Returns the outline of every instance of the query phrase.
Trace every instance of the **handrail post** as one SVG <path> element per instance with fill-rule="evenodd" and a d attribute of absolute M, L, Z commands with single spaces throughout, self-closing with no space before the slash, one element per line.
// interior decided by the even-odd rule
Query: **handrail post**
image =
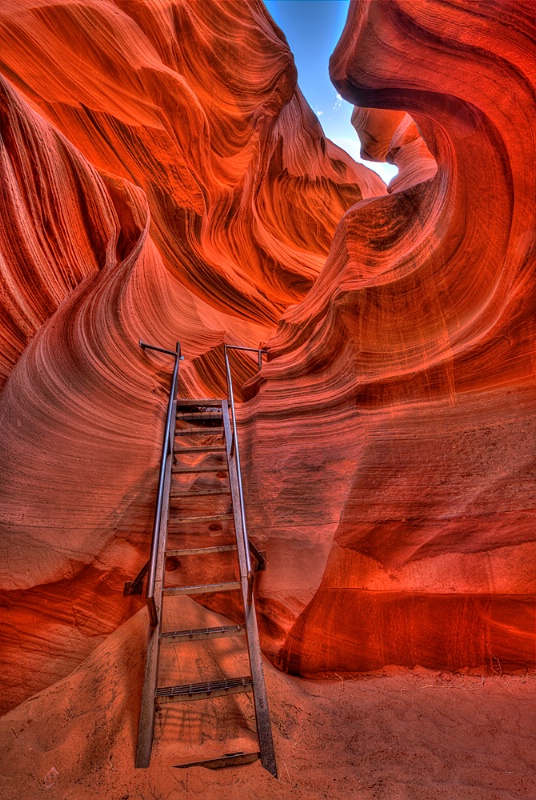
<path fill-rule="evenodd" d="M 174 356 L 175 360 L 171 383 L 162 448 L 158 485 L 158 489 L 149 562 L 146 595 L 146 599 L 150 617 L 150 622 L 153 627 L 158 624 L 158 613 L 154 597 L 157 555 L 159 548 L 161 530 L 163 498 L 168 460 L 172 451 L 171 437 L 172 433 L 171 429 L 174 421 L 174 412 L 176 407 L 179 365 L 181 358 L 181 344 L 177 341 L 175 352 L 148 344 L 140 340 L 138 345 L 144 349 L 150 349 Z"/>
<path fill-rule="evenodd" d="M 242 530 L 245 550 L 248 587 L 248 600 L 251 601 L 253 587 L 254 573 L 252 569 L 250 553 L 250 544 L 248 539 L 243 489 L 240 457 L 233 384 L 228 350 L 240 350 L 254 352 L 258 352 L 259 371 L 262 366 L 262 356 L 266 351 L 261 349 L 229 345 L 224 344 L 224 354 L 228 393 L 228 397 L 231 409 L 232 417 L 232 438 L 231 451 L 230 455 L 235 455 L 237 471 L 238 486 L 240 501 L 240 510 L 242 525 Z"/>

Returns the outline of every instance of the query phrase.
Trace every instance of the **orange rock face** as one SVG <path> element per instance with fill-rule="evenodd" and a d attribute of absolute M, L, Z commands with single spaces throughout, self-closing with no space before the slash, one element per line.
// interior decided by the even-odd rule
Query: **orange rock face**
<path fill-rule="evenodd" d="M 321 270 L 339 217 L 358 200 L 383 193 L 383 181 L 324 138 L 317 119 L 296 87 L 296 71 L 288 47 L 260 2 L 81 2 L 17 0 L 0 7 L 0 45 L 2 153 L 0 210 L 2 414 L 2 554 L 4 703 L 11 705 L 65 675 L 139 604 L 121 597 L 123 579 L 133 577 L 147 556 L 161 437 L 162 396 L 169 379 L 169 364 L 163 358 L 144 355 L 137 346 L 138 337 L 170 347 L 179 339 L 187 359 L 182 370 L 182 390 L 200 396 L 221 395 L 224 389 L 222 355 L 223 342 L 256 346 L 271 335 L 284 308 L 303 297 Z M 250 358 L 237 359 L 238 374 L 245 378 L 255 371 Z"/>
<path fill-rule="evenodd" d="M 193 395 L 223 395 L 222 343 L 254 345 L 269 339 L 270 362 L 250 385 L 242 412 L 245 477 L 251 533 L 268 552 L 269 569 L 257 579 L 265 649 L 281 668 L 301 673 L 371 669 L 386 664 L 517 669 L 534 663 L 534 338 L 534 61 L 531 2 L 460 2 L 397 0 L 354 3 L 330 68 L 343 96 L 360 106 L 353 117 L 368 156 L 397 162 L 400 172 L 387 193 L 382 181 L 324 138 L 317 119 L 298 90 L 293 56 L 259 0 L 145 0 L 7 0 L 0 6 L 0 162 L 1 366 L 2 474 L 3 697 L 10 706 L 68 673 L 140 604 L 122 597 L 122 582 L 136 574 L 148 551 L 168 362 L 137 349 L 138 337 L 168 346 L 180 339 L 185 355 L 182 390 Z M 239 379 L 254 374 L 251 360 L 237 361 Z"/>
<path fill-rule="evenodd" d="M 270 361 L 255 385 L 256 394 L 244 411 L 252 470 L 249 487 L 257 514 L 255 531 L 268 530 L 274 561 L 286 565 L 283 575 L 274 570 L 263 575 L 266 616 L 279 621 L 273 654 L 283 668 L 298 672 L 366 670 L 390 663 L 457 669 L 464 667 L 519 669 L 535 662 L 535 420 L 534 347 L 535 343 L 533 95 L 534 83 L 534 4 L 518 2 L 472 4 L 383 0 L 351 4 L 347 26 L 330 63 L 332 79 L 343 96 L 364 108 L 353 115 L 369 156 L 401 160 L 401 169 L 389 196 L 359 203 L 342 218 L 323 272 L 305 299 L 284 314 L 277 336 L 270 343 Z"/>

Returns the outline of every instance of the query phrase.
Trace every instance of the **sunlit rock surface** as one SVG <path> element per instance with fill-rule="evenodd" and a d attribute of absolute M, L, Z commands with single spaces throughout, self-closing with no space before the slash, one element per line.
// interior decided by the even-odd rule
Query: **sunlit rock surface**
<path fill-rule="evenodd" d="M 183 390 L 197 396 L 223 395 L 223 342 L 256 346 L 271 336 L 284 308 L 303 297 L 321 270 L 340 216 L 357 200 L 386 192 L 381 180 L 328 141 L 296 85 L 296 70 L 288 46 L 260 2 L 143 2 L 17 0 L 0 4 L 0 106 L 2 139 L 0 212 L 2 396 L 1 551 L 3 704 L 10 706 L 66 674 L 139 605 L 140 600 L 122 598 L 123 581 L 134 576 L 147 556 L 151 530 L 165 393 L 170 371 L 170 360 L 145 354 L 137 347 L 138 337 L 170 348 L 180 339 L 186 359 L 181 369 Z M 251 359 L 236 359 L 238 383 L 255 372 Z"/>
<path fill-rule="evenodd" d="M 277 336 L 270 341 L 270 363 L 249 391 L 256 394 L 244 410 L 251 472 L 248 485 L 256 535 L 265 531 L 272 568 L 262 578 L 262 595 L 272 655 L 283 668 L 297 672 L 365 670 L 389 663 L 445 668 L 522 669 L 535 662 L 536 539 L 535 534 L 535 304 L 534 7 L 532 2 L 379 2 L 352 3 L 345 31 L 331 60 L 331 77 L 344 98 L 364 108 L 353 115 L 368 157 L 401 160 L 401 169 L 387 196 L 355 205 L 340 222 L 322 275 L 304 300 L 284 314 Z"/>
<path fill-rule="evenodd" d="M 139 350 L 138 337 L 166 346 L 183 343 L 182 390 L 195 396 L 223 396 L 222 343 L 269 344 L 270 362 L 245 389 L 249 401 L 241 410 L 244 471 L 251 534 L 268 554 L 268 569 L 256 579 L 264 649 L 280 668 L 300 673 L 367 670 L 391 663 L 446 668 L 520 669 L 535 662 L 534 409 L 534 63 L 532 3 L 456 2 L 397 0 L 354 3 L 330 69 L 338 90 L 359 108 L 353 117 L 369 158 L 393 160 L 400 172 L 390 187 L 328 141 L 296 85 L 296 72 L 287 44 L 259 1 L 4 0 L 0 5 L 0 150 L 1 377 L 2 670 L 6 708 L 64 677 L 139 607 L 140 600 L 122 597 L 123 581 L 136 575 L 148 552 L 169 360 Z M 255 373 L 251 359 L 236 361 L 238 384 Z M 221 599 L 214 608 L 235 614 Z"/>
<path fill-rule="evenodd" d="M 389 182 L 388 193 L 409 188 L 413 185 L 434 177 L 437 172 L 437 163 L 423 139 L 414 121 L 409 114 L 403 112 L 355 107 L 352 116 L 352 123 L 357 132 L 361 142 L 361 156 L 368 160 L 381 162 L 387 161 L 397 166 L 399 173 Z"/>

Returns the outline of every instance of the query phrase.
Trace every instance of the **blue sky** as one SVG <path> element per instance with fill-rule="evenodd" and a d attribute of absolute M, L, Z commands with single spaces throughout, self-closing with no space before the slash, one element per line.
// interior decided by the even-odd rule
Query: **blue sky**
<path fill-rule="evenodd" d="M 356 159 L 378 172 L 386 183 L 398 172 L 395 166 L 388 164 L 378 164 L 362 160 L 359 155 L 360 148 L 359 140 L 350 120 L 353 107 L 337 93 L 330 80 L 328 70 L 329 60 L 344 26 L 350 0 L 265 0 L 265 4 L 273 18 L 285 34 L 295 58 L 300 88 L 318 117 L 327 136 Z"/>

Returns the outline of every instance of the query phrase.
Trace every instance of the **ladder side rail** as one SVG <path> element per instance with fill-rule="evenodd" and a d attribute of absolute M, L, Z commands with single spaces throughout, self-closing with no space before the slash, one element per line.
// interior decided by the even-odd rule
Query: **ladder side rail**
<path fill-rule="evenodd" d="M 146 599 L 150 617 L 151 626 L 156 626 L 158 622 L 158 613 L 154 598 L 157 560 L 160 542 L 162 516 L 166 483 L 169 491 L 169 479 L 166 475 L 167 471 L 171 475 L 172 458 L 168 458 L 173 453 L 173 430 L 175 422 L 179 366 L 181 358 L 181 346 L 177 341 L 175 352 L 147 344 L 140 339 L 139 345 L 144 349 L 150 349 L 174 356 L 175 360 L 170 390 L 163 442 L 158 484 L 158 489 L 149 562 L 146 595 Z"/>
<path fill-rule="evenodd" d="M 144 681 L 139 721 L 136 755 L 136 768 L 147 768 L 150 763 L 155 721 L 155 696 L 157 687 L 162 621 L 162 597 L 164 581 L 172 472 L 174 441 L 175 418 L 176 412 L 179 363 L 181 359 L 181 344 L 177 342 L 175 352 L 169 351 L 146 344 L 140 340 L 140 346 L 144 349 L 152 349 L 174 356 L 175 361 L 170 390 L 162 450 L 155 520 L 151 545 L 151 554 L 147 569 L 149 575 L 146 594 L 150 620 L 148 634 Z"/>
<path fill-rule="evenodd" d="M 222 402 L 222 413 L 227 457 L 229 472 L 229 482 L 231 493 L 234 522 L 241 581 L 245 580 L 248 587 L 252 584 L 254 574 L 252 569 L 247 536 L 244 532 L 242 510 L 242 501 L 240 496 L 238 476 L 237 472 L 236 453 L 232 448 L 233 434 L 227 401 Z"/>
<path fill-rule="evenodd" d="M 244 610 L 244 617 L 248 654 L 250 665 L 257 734 L 261 753 L 261 763 L 271 774 L 277 777 L 277 768 L 271 726 L 258 629 L 252 589 L 252 583 L 247 570 L 249 552 L 247 536 L 242 528 L 242 514 L 235 511 L 235 531 L 239 561 L 241 590 Z M 233 433 L 229 416 L 228 401 L 222 401 L 222 413 L 229 471 L 229 478 L 234 510 L 240 503 L 237 456 L 236 450 L 232 452 Z"/>
<path fill-rule="evenodd" d="M 170 466 L 165 472 L 165 480 L 162 511 L 155 564 L 156 576 L 153 599 L 156 623 L 149 625 L 148 632 L 144 680 L 138 730 L 138 736 L 136 754 L 136 768 L 147 768 L 150 764 L 155 722 L 155 696 L 157 687 L 160 650 L 160 639 L 162 627 L 162 597 L 165 571 L 167 528 L 169 513 L 169 506 L 171 474 Z M 173 456 L 170 452 L 167 456 L 167 462 L 172 462 Z"/>
<path fill-rule="evenodd" d="M 241 468 L 237 426 L 235 409 L 234 392 L 228 350 L 237 350 L 250 352 L 258 354 L 258 359 L 259 371 L 262 366 L 262 360 L 263 354 L 267 354 L 268 350 L 235 345 L 224 345 L 224 352 L 228 394 L 228 402 L 231 408 L 232 424 L 232 438 L 231 455 L 236 452 L 237 468 L 237 474 L 240 502 L 240 511 L 242 519 L 242 529 L 244 533 L 248 555 L 248 561 L 250 551 L 252 551 L 258 563 L 258 569 L 265 569 L 265 560 L 264 556 L 248 538 Z M 250 579 L 251 585 L 253 580 L 253 574 Z"/>
<path fill-rule="evenodd" d="M 251 594 L 254 575 L 252 568 L 246 522 L 240 459 L 233 386 L 228 351 L 229 346 L 225 345 L 224 350 L 229 402 L 230 402 L 232 422 L 232 434 L 228 443 L 228 458 L 233 457 L 236 462 L 236 475 L 238 491 L 239 508 L 241 519 L 241 533 L 245 547 L 245 552 L 247 577 L 250 595 Z M 228 404 L 226 402 L 223 414 L 225 427 L 225 419 L 229 414 Z"/>

